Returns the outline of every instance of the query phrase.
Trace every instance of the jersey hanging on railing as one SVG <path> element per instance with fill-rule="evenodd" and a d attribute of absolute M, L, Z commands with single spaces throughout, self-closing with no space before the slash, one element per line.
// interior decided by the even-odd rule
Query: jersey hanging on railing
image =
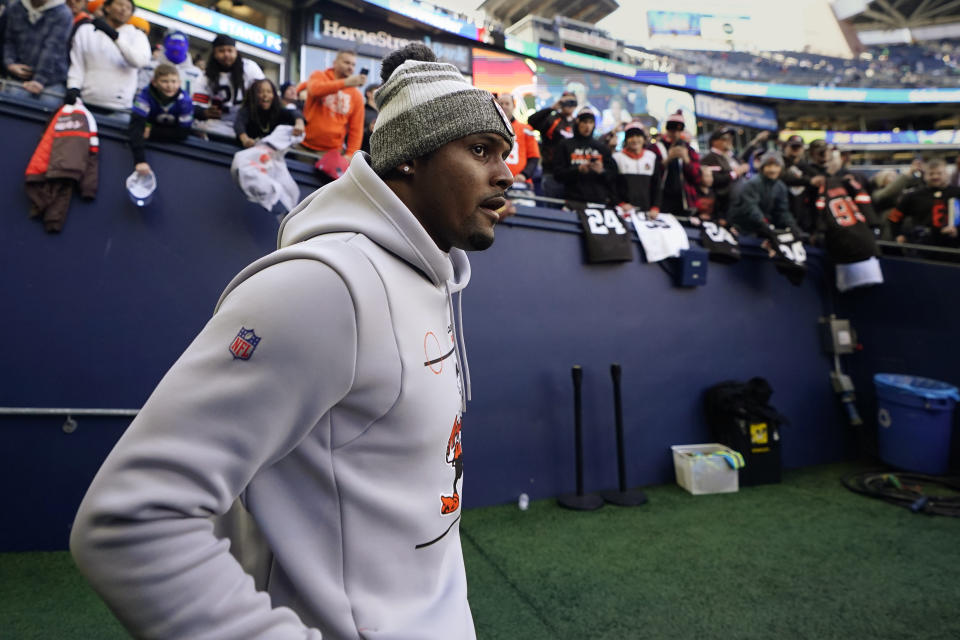
<path fill-rule="evenodd" d="M 728 230 L 712 221 L 702 221 L 700 241 L 702 246 L 707 250 L 710 259 L 722 263 L 736 263 L 741 256 L 738 239 Z"/>
<path fill-rule="evenodd" d="M 632 217 L 633 224 L 644 251 L 648 263 L 657 262 L 666 258 L 679 256 L 681 251 L 689 249 L 689 242 L 685 230 L 672 214 L 662 213 L 652 220 L 644 213 L 633 212 Z"/>
<path fill-rule="evenodd" d="M 776 254 L 772 257 L 777 271 L 785 275 L 792 284 L 799 286 L 803 281 L 807 271 L 807 255 L 802 242 L 790 231 L 776 233 L 774 241 L 770 241 Z"/>
<path fill-rule="evenodd" d="M 625 224 L 618 211 L 610 208 L 596 208 L 585 206 L 576 210 L 582 224 L 587 263 L 621 262 L 633 260 L 633 252 L 632 243 Z"/>
<path fill-rule="evenodd" d="M 62 105 L 53 116 L 31 158 L 25 173 L 25 190 L 30 202 L 29 217 L 40 218 L 48 234 L 62 231 L 75 187 L 84 199 L 93 199 L 97 194 L 99 169 L 99 140 L 97 122 L 79 99 L 74 105 Z"/>

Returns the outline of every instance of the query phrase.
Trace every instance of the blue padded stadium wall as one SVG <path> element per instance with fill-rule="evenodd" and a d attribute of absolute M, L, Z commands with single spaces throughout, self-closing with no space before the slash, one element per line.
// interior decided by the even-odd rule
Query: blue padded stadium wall
<path fill-rule="evenodd" d="M 246 201 L 229 177 L 230 155 L 206 149 L 202 142 L 183 147 L 175 154 L 148 148 L 148 158 L 158 176 L 159 189 L 151 205 L 139 210 L 128 196 L 123 185 L 134 164 L 121 130 L 101 125 L 99 187 L 96 199 L 90 203 L 74 196 L 62 234 L 47 236 L 38 220 L 28 219 L 28 202 L 23 187 L 24 170 L 45 128 L 44 114 L 3 100 L 0 104 L 0 124 L 5 150 L 0 161 L 3 226 L 0 254 L 3 301 L 2 318 L 4 339 L 0 368 L 0 407 L 140 408 L 167 369 L 203 326 L 227 281 L 247 263 L 275 248 L 277 220 L 257 205 Z M 69 435 L 63 432 L 64 417 L 0 416 L 4 444 L 0 449 L 0 480 L 7 489 L 0 503 L 10 526 L 0 527 L 0 551 L 66 548 L 71 520 L 94 473 L 131 419 L 123 418 L 77 417 L 78 429 Z M 303 179 L 302 196 L 313 190 L 309 173 Z"/>
<path fill-rule="evenodd" d="M 670 445 L 713 441 L 702 415 L 701 394 L 708 386 L 723 380 L 765 376 L 775 390 L 771 403 L 792 421 L 782 429 L 784 465 L 790 468 L 841 459 L 848 453 L 848 438 L 840 421 L 827 374 L 831 363 L 820 351 L 816 320 L 824 313 L 822 256 L 811 251 L 810 272 L 802 286 L 794 287 L 763 257 L 746 257 L 735 265 L 710 264 L 705 287 L 677 289 L 659 267 L 638 261 L 614 265 L 583 265 L 582 239 L 578 235 L 512 227 L 498 230 L 495 249 L 472 257 L 474 276 L 464 298 L 467 340 L 475 399 L 464 422 L 465 451 L 482 460 L 478 474 L 495 470 L 490 483 L 469 478 L 468 497 L 486 503 L 506 500 L 523 491 L 537 498 L 575 490 L 571 364 L 583 366 L 584 457 L 586 491 L 616 487 L 617 478 L 611 362 L 622 364 L 623 406 L 629 485 L 674 481 Z"/>
<path fill-rule="evenodd" d="M 583 265 L 582 239 L 574 229 L 525 216 L 499 228 L 493 249 L 472 256 L 473 278 L 464 295 L 465 331 L 474 393 L 464 423 L 465 473 L 464 499 L 466 508 L 512 501 L 523 491 L 536 500 L 574 490 L 574 468 L 571 365 L 583 366 L 585 484 L 588 491 L 614 487 L 616 474 L 610 363 L 622 364 L 628 482 L 641 485 L 674 481 L 669 445 L 711 441 L 701 411 L 701 391 L 720 380 L 765 376 L 776 390 L 772 403 L 792 421 L 783 431 L 784 466 L 795 467 L 843 459 L 852 449 L 827 377 L 832 362 L 820 352 L 816 319 L 828 310 L 821 256 L 811 251 L 811 271 L 804 285 L 794 288 L 765 259 L 750 256 L 733 266 L 710 264 L 707 287 L 676 289 L 661 268 L 638 261 L 614 265 Z M 0 127 L 7 141 L 0 168 L 8 178 L 0 187 L 5 219 L 2 237 L 3 331 L 0 407 L 137 408 L 207 320 L 223 287 L 240 268 L 274 248 L 277 224 L 271 215 L 244 199 L 228 175 L 229 155 L 194 144 L 185 149 L 147 150 L 161 187 L 151 206 L 137 210 L 121 185 L 133 166 L 129 150 L 117 133 L 105 132 L 102 142 L 99 194 L 94 202 L 74 201 L 62 235 L 49 237 L 28 214 L 20 177 L 44 126 L 34 113 L 0 103 Z M 5 521 L 16 525 L 0 528 L 0 551 L 65 548 L 74 511 L 99 465 L 130 419 L 81 417 L 73 434 L 62 431 L 63 417 L 3 416 L 0 465 Z M 305 194 L 315 187 L 308 172 L 296 172 Z M 935 348 L 917 358 L 938 358 Z"/>
<path fill-rule="evenodd" d="M 853 291 L 836 299 L 837 316 L 849 318 L 863 348 L 861 352 L 843 357 L 845 369 L 849 372 L 856 386 L 859 408 L 867 426 L 866 448 L 868 453 L 876 454 L 876 422 L 877 402 L 872 376 L 877 373 L 896 373 L 924 376 L 960 386 L 960 342 L 957 338 L 960 313 L 956 291 L 960 290 L 960 266 L 912 259 L 888 258 L 882 260 L 885 282 L 883 286 Z M 960 471 L 960 434 L 955 421 L 952 464 L 955 471 Z"/>

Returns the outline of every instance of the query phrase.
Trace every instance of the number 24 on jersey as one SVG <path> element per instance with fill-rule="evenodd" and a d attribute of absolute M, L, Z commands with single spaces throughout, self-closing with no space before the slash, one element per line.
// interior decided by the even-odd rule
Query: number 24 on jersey
<path fill-rule="evenodd" d="M 618 235 L 625 234 L 626 230 L 619 216 L 614 210 L 608 209 L 601 210 L 589 208 L 584 211 L 589 223 L 590 231 L 595 235 L 606 235 L 612 232 Z"/>

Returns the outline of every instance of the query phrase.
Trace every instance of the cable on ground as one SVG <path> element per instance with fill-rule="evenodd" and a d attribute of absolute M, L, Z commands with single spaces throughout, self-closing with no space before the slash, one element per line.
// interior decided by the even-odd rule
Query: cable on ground
<path fill-rule="evenodd" d="M 960 517 L 960 478 L 887 471 L 871 471 L 851 475 L 842 479 L 843 486 L 856 493 L 883 500 L 908 509 L 915 513 Z M 932 485 L 939 485 L 953 491 L 946 495 L 936 495 L 928 492 Z"/>

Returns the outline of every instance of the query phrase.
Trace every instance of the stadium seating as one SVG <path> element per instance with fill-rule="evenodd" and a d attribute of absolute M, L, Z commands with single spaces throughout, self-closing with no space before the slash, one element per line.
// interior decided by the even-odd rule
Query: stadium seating
<path fill-rule="evenodd" d="M 785 51 L 753 53 L 740 51 L 708 51 L 630 48 L 637 53 L 634 62 L 644 68 L 657 71 L 710 76 L 752 81 L 827 86 L 880 87 L 910 87 L 955 86 L 960 78 L 960 41 L 942 41 L 921 44 L 874 47 L 863 52 L 857 59 L 851 60 L 817 54 Z"/>

